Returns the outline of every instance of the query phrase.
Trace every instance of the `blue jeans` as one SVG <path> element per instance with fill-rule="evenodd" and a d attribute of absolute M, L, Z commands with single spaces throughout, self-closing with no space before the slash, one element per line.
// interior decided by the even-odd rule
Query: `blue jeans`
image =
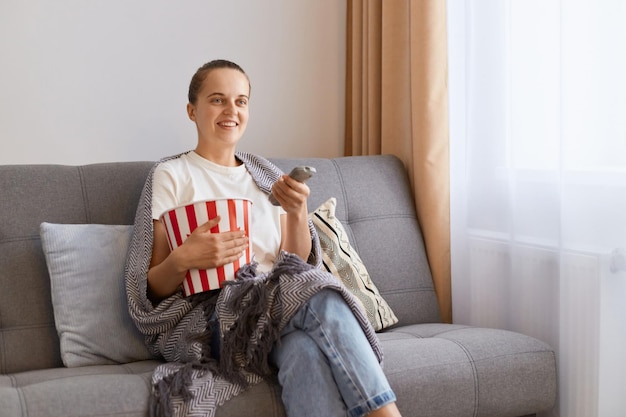
<path fill-rule="evenodd" d="M 282 333 L 280 341 L 273 349 L 270 359 L 279 369 L 278 376 L 282 389 L 282 399 L 288 416 L 307 417 L 307 416 L 326 417 L 342 416 L 359 417 L 397 400 L 391 389 L 373 351 L 358 322 L 341 296 L 334 290 L 323 290 L 308 301 L 294 316 Z"/>

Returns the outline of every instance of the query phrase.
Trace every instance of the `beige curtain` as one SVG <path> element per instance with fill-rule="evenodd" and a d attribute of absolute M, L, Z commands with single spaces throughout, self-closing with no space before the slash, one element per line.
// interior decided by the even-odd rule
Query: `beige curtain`
<path fill-rule="evenodd" d="M 395 154 L 403 161 L 408 170 L 414 191 L 418 216 L 422 228 L 443 321 L 452 322 L 450 271 L 449 158 L 448 122 L 446 0 L 348 0 L 345 155 Z"/>

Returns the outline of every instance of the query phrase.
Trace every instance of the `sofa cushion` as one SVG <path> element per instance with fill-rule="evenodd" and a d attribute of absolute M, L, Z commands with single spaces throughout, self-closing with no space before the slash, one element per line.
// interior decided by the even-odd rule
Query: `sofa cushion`
<path fill-rule="evenodd" d="M 144 344 L 143 338 L 134 325 L 128 313 L 123 276 L 126 255 L 132 232 L 132 226 L 122 226 L 91 224 L 54 224 L 43 222 L 40 227 L 42 245 L 50 275 L 52 300 L 55 322 L 60 341 L 60 350 L 64 365 L 68 367 L 122 363 L 152 358 Z"/>
<path fill-rule="evenodd" d="M 0 416 L 59 417 L 145 417 L 148 406 L 151 376 L 155 367 L 159 365 L 161 361 L 152 360 L 120 365 L 105 365 L 68 368 L 57 368 L 17 373 L 9 376 L 0 376 Z"/>
<path fill-rule="evenodd" d="M 556 398 L 556 364 L 554 351 L 550 346 L 536 339 L 519 333 L 498 329 L 480 328 L 454 324 L 435 323 L 401 326 L 379 333 L 385 356 L 383 368 L 391 386 L 397 396 L 398 404 L 403 415 L 419 415 L 408 410 L 420 410 L 429 416 L 516 416 L 529 415 L 552 408 Z"/>
<path fill-rule="evenodd" d="M 330 198 L 310 215 L 320 239 L 323 263 L 324 268 L 341 280 L 346 287 L 353 293 L 362 304 L 373 327 L 378 331 L 396 324 L 398 320 L 390 307 L 384 299 L 370 277 L 357 251 L 351 246 L 347 234 L 342 225 L 335 215 L 336 199 Z"/>

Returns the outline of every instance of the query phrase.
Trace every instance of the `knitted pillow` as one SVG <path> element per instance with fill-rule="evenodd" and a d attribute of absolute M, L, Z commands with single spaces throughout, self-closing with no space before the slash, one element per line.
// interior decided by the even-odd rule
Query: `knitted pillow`
<path fill-rule="evenodd" d="M 336 199 L 331 198 L 310 214 L 319 236 L 322 249 L 322 256 L 324 268 L 341 280 L 344 285 L 351 291 L 362 304 L 373 327 L 378 331 L 398 323 L 397 318 L 372 281 L 360 257 L 354 248 L 350 245 L 347 234 L 339 220 L 335 217 Z"/>

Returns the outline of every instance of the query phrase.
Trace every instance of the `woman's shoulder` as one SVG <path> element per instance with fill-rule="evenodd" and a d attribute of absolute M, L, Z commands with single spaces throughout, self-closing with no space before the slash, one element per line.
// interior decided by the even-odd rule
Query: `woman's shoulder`
<path fill-rule="evenodd" d="M 282 171 L 274 164 L 266 158 L 260 155 L 246 152 L 241 152 L 236 152 L 236 157 L 240 160 L 250 169 L 266 170 L 275 173 L 282 173 Z"/>
<path fill-rule="evenodd" d="M 267 159 L 261 156 L 255 154 L 243 152 L 236 152 L 236 157 L 245 164 L 247 170 L 259 188 L 266 193 L 270 193 L 271 191 L 272 184 L 278 180 L 282 174 L 282 171 Z"/>
<path fill-rule="evenodd" d="M 175 169 L 180 166 L 188 163 L 189 155 L 192 151 L 188 151 L 177 154 L 161 158 L 160 160 L 155 163 L 155 170 L 159 170 L 161 171 Z"/>

